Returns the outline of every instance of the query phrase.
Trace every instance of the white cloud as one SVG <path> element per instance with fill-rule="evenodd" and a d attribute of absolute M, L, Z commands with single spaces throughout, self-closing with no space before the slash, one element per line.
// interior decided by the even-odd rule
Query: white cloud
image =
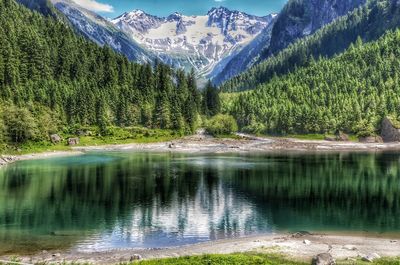
<path fill-rule="evenodd" d="M 106 4 L 100 3 L 95 0 L 73 0 L 75 3 L 89 10 L 96 12 L 112 12 L 114 11 L 113 6 Z"/>
<path fill-rule="evenodd" d="M 227 0 L 213 0 L 216 2 L 225 2 Z"/>

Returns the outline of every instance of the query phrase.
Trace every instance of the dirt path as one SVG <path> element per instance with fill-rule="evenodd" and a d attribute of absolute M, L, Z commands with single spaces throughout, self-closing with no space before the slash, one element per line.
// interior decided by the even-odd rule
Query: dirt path
<path fill-rule="evenodd" d="M 134 255 L 139 255 L 144 259 L 175 257 L 191 255 L 210 254 L 226 254 L 239 252 L 256 251 L 263 253 L 280 253 L 288 256 L 293 259 L 309 261 L 316 255 L 320 253 L 329 252 L 336 259 L 343 260 L 349 258 L 355 258 L 369 254 L 376 253 L 383 257 L 400 256 L 400 239 L 366 237 L 362 236 L 327 235 L 319 234 L 304 234 L 298 233 L 293 235 L 285 234 L 267 235 L 214 241 L 180 247 L 157 249 L 131 249 L 84 253 L 72 250 L 63 252 L 44 252 L 34 255 L 21 257 L 21 261 L 27 263 L 37 263 L 42 262 L 46 263 L 67 262 L 77 262 L 81 263 L 86 262 L 100 264 L 114 264 L 129 261 Z M 11 257 L 1 257 L 1 259 L 8 259 Z"/>

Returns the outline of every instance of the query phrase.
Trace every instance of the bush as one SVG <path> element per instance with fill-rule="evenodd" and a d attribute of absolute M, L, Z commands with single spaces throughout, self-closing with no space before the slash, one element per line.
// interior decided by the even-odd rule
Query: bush
<path fill-rule="evenodd" d="M 253 123 L 253 124 L 243 127 L 241 131 L 245 132 L 246 133 L 257 134 L 261 134 L 265 133 L 267 129 L 265 125 L 261 123 Z"/>
<path fill-rule="evenodd" d="M 206 129 L 207 132 L 215 136 L 218 135 L 228 135 L 233 133 L 237 131 L 238 130 L 238 126 L 235 119 L 232 116 L 228 115 L 218 114 L 210 119 L 207 124 Z"/>

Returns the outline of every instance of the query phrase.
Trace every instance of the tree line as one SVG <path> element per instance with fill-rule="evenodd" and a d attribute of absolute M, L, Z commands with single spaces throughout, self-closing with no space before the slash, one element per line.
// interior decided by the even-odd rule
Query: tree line
<path fill-rule="evenodd" d="M 221 90 L 227 92 L 241 91 L 255 88 L 260 84 L 270 81 L 275 76 L 281 76 L 293 71 L 297 68 L 310 65 L 313 60 L 318 60 L 324 57 L 330 58 L 344 51 L 361 36 L 364 42 L 376 40 L 388 30 L 394 29 L 400 26 L 400 6 L 397 1 L 391 0 L 373 0 L 349 13 L 348 15 L 341 17 L 309 36 L 299 40 L 292 44 L 282 51 L 267 59 L 221 85 Z"/>
<path fill-rule="evenodd" d="M 195 130 L 201 114 L 211 115 L 216 112 L 214 106 L 218 106 L 218 102 L 213 101 L 218 95 L 206 88 L 203 94 L 197 89 L 195 71 L 187 73 L 179 69 L 174 69 L 159 62 L 140 65 L 115 52 L 109 46 L 100 47 L 78 35 L 62 20 L 50 16 L 45 17 L 24 7 L 13 0 L 1 0 L 0 6 L 0 143 L 9 141 L 19 143 L 29 140 L 37 141 L 48 139 L 49 134 L 78 126 L 98 126 L 101 132 L 106 133 L 107 126 L 143 126 L 151 128 L 172 129 L 182 133 L 190 133 Z"/>
<path fill-rule="evenodd" d="M 400 115 L 400 30 L 388 32 L 376 41 L 364 44 L 360 38 L 343 53 L 331 59 L 322 58 L 318 61 L 311 59 L 308 66 L 297 69 L 282 77 L 275 76 L 268 82 L 261 85 L 256 90 L 240 93 L 235 97 L 229 97 L 235 102 L 225 105 L 230 106 L 229 110 L 236 118 L 241 128 L 249 131 L 285 134 L 294 133 L 329 133 L 340 130 L 365 136 L 375 134 L 383 117 L 390 115 L 397 117 Z"/>

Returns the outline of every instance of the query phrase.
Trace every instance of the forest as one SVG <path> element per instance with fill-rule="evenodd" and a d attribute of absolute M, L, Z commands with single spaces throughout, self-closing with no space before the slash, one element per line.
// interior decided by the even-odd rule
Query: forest
<path fill-rule="evenodd" d="M 360 37 L 365 42 L 374 41 L 384 34 L 388 30 L 393 30 L 400 26 L 400 7 L 396 1 L 388 0 L 373 0 L 349 13 L 348 15 L 341 17 L 309 36 L 297 41 L 280 52 L 256 65 L 247 71 L 235 77 L 221 85 L 221 90 L 227 92 L 241 91 L 256 88 L 258 84 L 267 82 L 275 76 L 281 76 L 293 71 L 297 68 L 310 65 L 311 61 L 321 58 L 330 58 L 344 51 Z M 302 5 L 295 5 L 297 0 L 293 0 L 287 4 L 293 3 L 290 8 L 302 8 Z M 284 29 L 274 29 L 279 31 Z"/>
<path fill-rule="evenodd" d="M 109 47 L 100 47 L 76 34 L 66 22 L 53 16 L 46 17 L 36 12 L 31 11 L 11 0 L 1 0 L 0 6 L 0 69 L 0 143 L 22 143 L 28 141 L 47 141 L 52 133 L 64 132 L 74 134 L 76 130 L 85 126 L 96 126 L 101 135 L 107 135 L 109 128 L 114 126 L 126 128 L 132 126 L 173 130 L 180 134 L 192 133 L 200 121 L 200 114 L 212 114 L 216 112 L 211 104 L 217 96 L 214 89 L 206 89 L 203 97 L 197 86 L 194 72 L 187 73 L 179 69 L 173 69 L 168 66 L 158 62 L 141 65 L 131 62 L 125 57 L 115 52 Z"/>
<path fill-rule="evenodd" d="M 364 44 L 360 38 L 342 54 L 330 59 L 322 58 L 318 61 L 311 59 L 308 66 L 299 68 L 288 74 L 281 77 L 276 76 L 253 91 L 242 92 L 231 98 L 229 112 L 235 116 L 241 128 L 245 131 L 261 133 L 284 134 L 296 133 L 300 134 L 317 133 L 330 133 L 341 130 L 361 136 L 373 135 L 378 132 L 380 123 L 383 117 L 390 115 L 397 117 L 400 113 L 400 81 L 399 77 L 400 61 L 400 30 L 388 32 L 376 41 Z"/>

